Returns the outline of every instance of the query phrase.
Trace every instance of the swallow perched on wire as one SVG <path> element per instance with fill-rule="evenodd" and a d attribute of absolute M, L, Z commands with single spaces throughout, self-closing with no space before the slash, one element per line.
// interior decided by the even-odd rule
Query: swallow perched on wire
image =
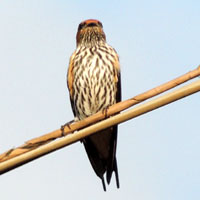
<path fill-rule="evenodd" d="M 120 101 L 121 101 L 121 92 L 120 69 L 119 58 L 114 48 L 107 44 L 105 35 L 101 21 L 91 19 L 83 21 L 79 25 L 76 40 L 77 45 L 76 49 L 72 55 L 70 61 L 67 76 L 67 83 L 69 91 L 71 104 L 75 119 L 81 120 L 98 112 L 103 111 L 112 105 Z M 112 127 L 98 132 L 82 140 L 90 162 L 96 174 L 102 181 L 104 191 L 106 191 L 106 187 L 104 179 L 104 175 L 106 172 L 106 180 L 109 185 L 113 171 L 115 174 L 117 187 L 119 188 L 119 181 L 116 156 L 117 138 L 117 133 L 118 129 L 116 125 Z"/>

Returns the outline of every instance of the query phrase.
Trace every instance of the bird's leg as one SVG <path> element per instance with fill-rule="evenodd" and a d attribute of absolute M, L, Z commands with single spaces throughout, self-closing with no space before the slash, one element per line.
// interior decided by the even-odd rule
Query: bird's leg
<path fill-rule="evenodd" d="M 71 129 L 70 125 L 76 120 L 72 120 L 68 122 L 61 126 L 60 131 L 61 129 L 61 135 L 64 136 L 65 136 L 64 130 L 66 126 L 70 129 Z"/>

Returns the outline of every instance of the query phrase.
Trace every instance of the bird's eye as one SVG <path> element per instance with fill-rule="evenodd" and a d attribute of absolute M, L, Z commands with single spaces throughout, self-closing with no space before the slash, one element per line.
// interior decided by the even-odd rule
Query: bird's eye
<path fill-rule="evenodd" d="M 79 23 L 78 31 L 80 31 L 85 25 L 85 23 L 81 23 L 80 25 Z"/>
<path fill-rule="evenodd" d="M 101 22 L 98 22 L 98 25 L 103 28 L 103 26 Z"/>

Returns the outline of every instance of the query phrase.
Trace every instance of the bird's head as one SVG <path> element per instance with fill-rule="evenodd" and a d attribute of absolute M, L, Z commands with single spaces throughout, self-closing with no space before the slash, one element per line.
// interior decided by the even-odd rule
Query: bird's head
<path fill-rule="evenodd" d="M 102 23 L 100 21 L 92 19 L 88 19 L 80 23 L 78 28 L 77 37 L 76 35 L 77 46 L 82 45 L 89 46 L 93 46 L 102 42 L 105 42 L 106 40 L 105 33 L 104 35 Z"/>

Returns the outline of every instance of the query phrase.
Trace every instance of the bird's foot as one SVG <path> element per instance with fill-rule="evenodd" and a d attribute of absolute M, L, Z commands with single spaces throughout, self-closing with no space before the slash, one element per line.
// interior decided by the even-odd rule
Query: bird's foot
<path fill-rule="evenodd" d="M 107 106 L 103 108 L 102 112 L 105 116 L 106 119 L 108 117 L 107 113 L 108 115 L 108 110 L 109 106 Z"/>
<path fill-rule="evenodd" d="M 60 131 L 61 129 L 61 136 L 65 136 L 64 130 L 66 126 L 70 129 L 71 129 L 70 125 L 76 120 L 72 120 L 68 122 L 61 126 Z"/>

